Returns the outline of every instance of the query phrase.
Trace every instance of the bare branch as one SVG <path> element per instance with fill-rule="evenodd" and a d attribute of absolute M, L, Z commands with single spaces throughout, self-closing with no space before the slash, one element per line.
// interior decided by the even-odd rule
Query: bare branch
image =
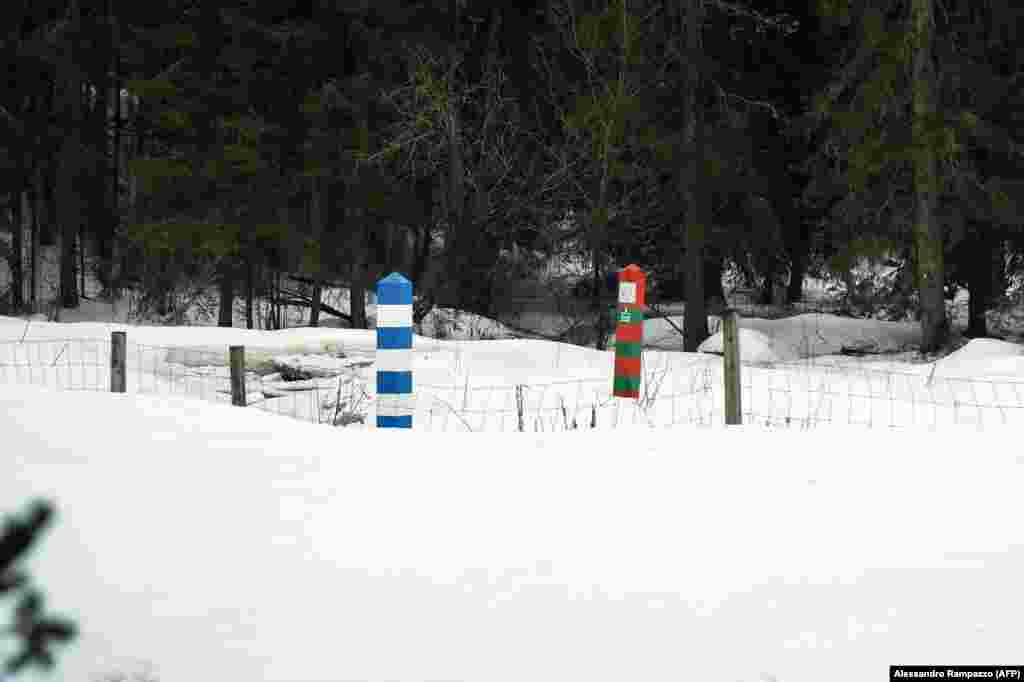
<path fill-rule="evenodd" d="M 823 97 L 824 111 L 830 110 L 844 93 L 853 85 L 863 69 L 870 61 L 874 53 L 874 49 L 866 43 L 861 45 L 854 57 L 847 64 L 837 78 L 827 87 Z"/>
<path fill-rule="evenodd" d="M 749 99 L 736 93 L 726 91 L 715 79 L 711 79 L 721 98 L 727 101 L 731 99 L 742 102 L 751 108 L 759 108 L 767 110 L 771 113 L 773 119 L 778 120 L 788 120 L 788 117 L 778 111 L 775 105 L 770 102 Z"/>
<path fill-rule="evenodd" d="M 761 33 L 768 29 L 778 30 L 787 36 L 796 32 L 799 28 L 799 21 L 790 15 L 785 13 L 774 15 L 767 15 L 746 6 L 720 0 L 705 0 L 706 5 L 727 14 L 753 20 L 757 26 L 756 30 Z"/>

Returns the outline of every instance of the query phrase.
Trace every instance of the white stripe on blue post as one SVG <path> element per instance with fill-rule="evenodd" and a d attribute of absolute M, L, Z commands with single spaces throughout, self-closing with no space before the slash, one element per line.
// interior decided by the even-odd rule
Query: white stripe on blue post
<path fill-rule="evenodd" d="M 377 412 L 376 423 L 378 428 L 412 428 L 412 374 L 411 359 L 412 337 L 412 283 L 399 273 L 392 273 L 377 282 L 377 351 L 376 366 Z"/>

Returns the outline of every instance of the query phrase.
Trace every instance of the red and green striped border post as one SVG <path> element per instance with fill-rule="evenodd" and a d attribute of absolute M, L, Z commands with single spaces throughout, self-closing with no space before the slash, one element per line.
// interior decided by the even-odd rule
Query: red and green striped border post
<path fill-rule="evenodd" d="M 613 389 L 613 395 L 617 397 L 639 398 L 639 389 L 641 378 L 641 349 L 642 343 L 643 309 L 645 302 L 645 275 L 638 266 L 631 264 L 621 270 L 618 277 L 619 281 L 618 308 L 615 344 L 615 359 Z"/>

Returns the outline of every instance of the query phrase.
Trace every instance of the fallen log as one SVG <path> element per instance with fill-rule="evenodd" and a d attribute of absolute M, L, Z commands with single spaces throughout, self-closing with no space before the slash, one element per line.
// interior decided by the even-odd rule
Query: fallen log
<path fill-rule="evenodd" d="M 281 290 L 282 298 L 278 300 L 280 304 L 302 307 L 312 307 L 312 298 L 300 293 L 286 290 Z M 327 304 L 321 302 L 319 307 L 321 311 L 344 320 L 351 324 L 351 316 L 338 310 Z"/>
<path fill-rule="evenodd" d="M 321 279 L 319 282 L 321 286 L 324 286 L 336 288 L 350 288 L 350 283 L 331 280 L 327 280 Z M 314 279 L 297 275 L 290 274 L 285 276 L 290 280 L 309 285 L 314 285 L 317 283 Z"/>

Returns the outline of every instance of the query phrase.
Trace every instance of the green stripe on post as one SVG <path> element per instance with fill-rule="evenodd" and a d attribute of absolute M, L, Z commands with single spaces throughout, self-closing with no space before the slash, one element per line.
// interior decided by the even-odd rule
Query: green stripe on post
<path fill-rule="evenodd" d="M 642 346 L 642 342 L 636 341 L 618 341 L 615 346 L 616 355 L 623 357 L 637 357 L 641 356 Z"/>
<path fill-rule="evenodd" d="M 643 310 L 639 308 L 626 308 L 619 310 L 617 321 L 620 323 L 639 323 L 643 321 Z"/>
<path fill-rule="evenodd" d="M 613 392 L 622 391 L 639 390 L 640 386 L 641 378 L 640 376 L 627 376 L 617 375 L 614 377 Z"/>

